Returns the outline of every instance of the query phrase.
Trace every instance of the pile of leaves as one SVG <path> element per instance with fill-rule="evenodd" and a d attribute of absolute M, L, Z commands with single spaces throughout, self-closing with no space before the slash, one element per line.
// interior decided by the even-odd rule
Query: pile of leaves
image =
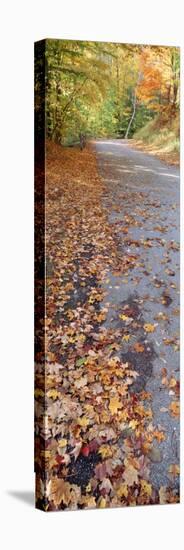
<path fill-rule="evenodd" d="M 49 142 L 47 146 L 46 179 L 46 247 L 47 269 L 46 276 L 46 319 L 40 317 L 36 330 L 35 403 L 35 458 L 37 507 L 47 510 L 98 508 L 173 502 L 178 502 L 177 492 L 170 487 L 161 486 L 159 490 L 149 482 L 150 464 L 150 455 L 166 436 L 160 427 L 154 425 L 151 407 L 151 395 L 144 390 L 136 392 L 134 388 L 139 375 L 130 361 L 121 358 L 131 338 L 130 326 L 136 334 L 154 332 L 154 325 L 143 322 L 134 306 L 124 303 L 118 315 L 120 323 L 118 329 L 109 328 L 105 325 L 109 304 L 105 300 L 104 282 L 110 269 L 119 275 L 125 276 L 134 264 L 136 256 L 129 253 L 120 254 L 117 234 L 109 224 L 106 210 L 102 205 L 103 194 L 107 192 L 97 170 L 95 155 L 90 148 L 80 151 L 74 148 L 66 149 Z M 132 352 L 140 355 L 147 352 L 139 335 L 132 345 Z M 178 393 L 169 413 L 178 416 Z M 169 473 L 171 477 L 179 476 L 179 465 L 173 464 Z M 164 383 L 169 385 L 171 382 L 163 372 Z M 172 383 L 172 390 L 177 390 L 175 382 Z"/>

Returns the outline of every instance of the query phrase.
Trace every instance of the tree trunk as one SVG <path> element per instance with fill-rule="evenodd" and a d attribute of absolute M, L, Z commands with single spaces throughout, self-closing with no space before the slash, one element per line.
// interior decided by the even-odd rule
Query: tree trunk
<path fill-rule="evenodd" d="M 132 98 L 133 110 L 128 126 L 126 131 L 125 138 L 126 140 L 128 137 L 128 135 L 133 121 L 135 116 L 136 110 L 137 100 L 136 93 L 136 89 L 140 81 L 141 75 L 141 73 L 139 73 L 133 96 Z"/>
<path fill-rule="evenodd" d="M 116 70 L 116 74 L 117 90 L 117 117 L 119 125 L 120 125 L 121 121 L 120 103 L 120 85 L 119 68 L 119 59 L 117 56 Z"/>
<path fill-rule="evenodd" d="M 135 116 L 136 110 L 136 92 L 134 92 L 133 105 L 133 111 L 128 125 L 125 136 L 125 139 L 129 138 L 128 137 L 129 132 L 133 121 Z"/>

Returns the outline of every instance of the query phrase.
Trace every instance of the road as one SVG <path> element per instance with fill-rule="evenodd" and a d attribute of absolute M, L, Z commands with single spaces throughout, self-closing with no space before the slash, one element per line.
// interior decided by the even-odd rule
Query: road
<path fill-rule="evenodd" d="M 177 478 L 171 479 L 167 471 L 171 464 L 178 464 L 179 456 L 179 417 L 169 412 L 171 403 L 176 401 L 179 376 L 179 353 L 178 349 L 179 327 L 179 176 L 178 167 L 169 166 L 152 156 L 131 148 L 127 140 L 100 140 L 93 143 L 96 152 L 99 171 L 105 184 L 104 203 L 108 216 L 109 223 L 113 225 L 119 244 L 120 252 L 135 256 L 135 264 L 125 277 L 109 272 L 108 281 L 105 285 L 107 293 L 103 305 L 108 301 L 109 307 L 106 325 L 116 328 L 119 324 L 117 313 L 119 307 L 126 304 L 137 309 L 137 318 L 141 318 L 144 323 L 154 325 L 154 332 L 150 333 L 140 332 L 139 336 L 148 353 L 132 353 L 132 344 L 137 335 L 130 331 L 130 340 L 124 343 L 121 356 L 132 363 L 140 376 L 134 384 L 134 391 L 139 392 L 143 390 L 151 393 L 151 406 L 153 413 L 152 424 L 165 433 L 165 440 L 161 441 L 151 457 L 151 481 L 156 487 L 166 486 L 170 483 L 174 488 L 177 484 Z"/>

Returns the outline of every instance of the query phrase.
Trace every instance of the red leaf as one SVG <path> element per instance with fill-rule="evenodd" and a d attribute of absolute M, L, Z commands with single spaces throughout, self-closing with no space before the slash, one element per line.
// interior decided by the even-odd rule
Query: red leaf
<path fill-rule="evenodd" d="M 84 445 L 86 446 L 83 446 L 81 450 L 81 454 L 85 457 L 89 457 L 88 456 L 90 452 L 90 448 L 89 445 Z"/>

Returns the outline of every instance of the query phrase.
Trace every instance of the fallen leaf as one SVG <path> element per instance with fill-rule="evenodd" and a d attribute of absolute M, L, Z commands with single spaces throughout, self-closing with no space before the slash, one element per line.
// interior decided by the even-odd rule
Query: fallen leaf
<path fill-rule="evenodd" d="M 131 335 L 129 334 L 125 334 L 124 336 L 123 334 L 122 340 L 126 341 L 127 343 L 131 337 Z"/>
<path fill-rule="evenodd" d="M 84 375 L 84 376 L 74 381 L 74 383 L 75 387 L 79 389 L 87 385 L 87 380 L 88 382 L 87 375 Z"/>
<path fill-rule="evenodd" d="M 121 485 L 119 487 L 116 492 L 117 492 L 117 494 L 120 498 L 124 497 L 127 498 L 128 496 L 128 485 L 124 483 L 121 483 Z"/>
<path fill-rule="evenodd" d="M 180 405 L 179 401 L 173 401 L 169 406 L 169 411 L 170 409 L 171 416 L 178 417 L 180 414 Z"/>
<path fill-rule="evenodd" d="M 108 458 L 112 456 L 112 451 L 110 447 L 111 446 L 103 445 L 99 448 L 98 452 L 101 454 L 101 455 L 103 459 L 106 458 Z"/>
<path fill-rule="evenodd" d="M 134 344 L 134 349 L 136 352 L 141 353 L 144 351 L 144 346 L 140 343 L 138 342 Z"/>
<path fill-rule="evenodd" d="M 71 499 L 71 495 L 70 491 L 72 486 L 67 482 L 66 483 L 63 479 L 55 478 L 52 480 L 51 487 L 50 500 L 53 500 L 55 506 L 58 506 L 61 502 L 66 505 L 68 506 L 69 503 Z"/>
<path fill-rule="evenodd" d="M 106 501 L 104 497 L 100 497 L 100 499 L 99 499 L 97 504 L 98 506 L 98 508 L 105 508 L 106 506 Z"/>
<path fill-rule="evenodd" d="M 85 427 L 88 426 L 88 425 L 90 422 L 89 418 L 88 418 L 84 416 L 83 417 L 79 417 L 77 420 L 77 422 L 81 427 Z"/>
<path fill-rule="evenodd" d="M 118 398 L 114 397 L 113 396 L 110 400 L 109 405 L 109 410 L 110 410 L 112 414 L 116 414 L 119 408 L 120 409 L 121 409 L 123 405 L 122 404 L 119 400 Z"/>
<path fill-rule="evenodd" d="M 180 466 L 176 464 L 171 464 L 168 469 L 169 474 L 174 477 L 178 476 L 180 473 Z"/>
<path fill-rule="evenodd" d="M 109 478 L 104 478 L 101 484 L 100 485 L 100 490 L 106 490 L 104 491 L 108 494 L 112 489 L 113 491 L 113 487 L 111 482 Z"/>
<path fill-rule="evenodd" d="M 167 488 L 165 486 L 161 486 L 159 490 L 159 498 L 160 504 L 166 504 L 168 501 Z"/>
<path fill-rule="evenodd" d="M 81 449 L 81 453 L 84 457 L 88 457 L 89 453 L 90 453 L 90 449 L 89 445 L 84 445 Z"/>
<path fill-rule="evenodd" d="M 58 446 L 61 448 L 65 447 L 67 444 L 67 439 L 65 438 L 61 439 L 58 441 Z"/>
<path fill-rule="evenodd" d="M 124 464 L 126 461 L 126 465 L 127 464 L 123 473 L 123 478 L 125 482 L 128 486 L 130 486 L 134 485 L 134 483 L 138 484 L 138 473 L 136 469 L 130 464 L 129 465 L 125 459 Z"/>
<path fill-rule="evenodd" d="M 60 398 L 61 394 L 61 393 L 54 389 L 52 389 L 47 392 L 47 397 L 51 398 L 55 400 L 59 398 Z"/>
<path fill-rule="evenodd" d="M 152 492 L 152 485 L 148 482 L 145 480 L 141 479 L 141 488 L 142 492 L 148 496 L 151 496 Z"/>
<path fill-rule="evenodd" d="M 76 366 L 79 367 L 83 365 L 85 363 L 86 359 L 84 356 L 83 358 L 79 358 L 76 362 Z"/>
<path fill-rule="evenodd" d="M 151 333 L 155 331 L 155 326 L 156 325 L 147 323 L 145 324 L 144 325 L 144 329 L 147 333 Z"/>

